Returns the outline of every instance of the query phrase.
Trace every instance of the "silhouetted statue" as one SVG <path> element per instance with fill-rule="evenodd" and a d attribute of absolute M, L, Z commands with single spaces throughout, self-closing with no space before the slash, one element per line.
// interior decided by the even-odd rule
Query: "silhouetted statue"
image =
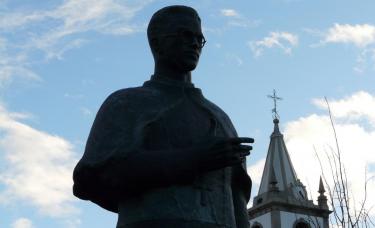
<path fill-rule="evenodd" d="M 108 97 L 99 110 L 91 130 L 83 156 L 75 168 L 73 176 L 74 182 L 73 191 L 75 196 L 85 200 L 89 200 L 108 210 L 119 214 L 117 228 L 244 228 L 249 226 L 246 206 L 250 196 L 251 181 L 246 172 L 245 159 L 252 147 L 243 143 L 252 143 L 254 139 L 238 137 L 230 120 L 221 109 L 203 97 L 202 92 L 191 83 L 191 71 L 196 68 L 205 40 L 202 33 L 200 18 L 194 9 L 184 6 L 170 6 L 157 11 L 152 17 L 147 30 L 149 42 L 155 61 L 154 75 L 140 87 L 123 89 L 115 92 Z"/>

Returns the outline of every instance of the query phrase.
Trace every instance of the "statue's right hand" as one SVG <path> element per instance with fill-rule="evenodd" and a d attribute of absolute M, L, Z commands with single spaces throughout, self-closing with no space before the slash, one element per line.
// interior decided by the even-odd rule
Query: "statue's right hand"
<path fill-rule="evenodd" d="M 201 171 L 209 171 L 219 169 L 226 167 L 231 166 L 242 163 L 244 161 L 245 157 L 249 155 L 252 148 L 252 146 L 243 144 L 249 144 L 254 142 L 254 139 L 246 137 L 222 138 L 214 137 L 216 138 L 211 138 L 200 143 L 192 150 L 192 155 L 195 162 L 194 166 L 198 166 L 197 168 Z"/>

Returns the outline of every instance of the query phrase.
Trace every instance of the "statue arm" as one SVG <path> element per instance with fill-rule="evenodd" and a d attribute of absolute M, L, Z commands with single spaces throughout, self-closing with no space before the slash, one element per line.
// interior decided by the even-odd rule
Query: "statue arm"
<path fill-rule="evenodd" d="M 127 94 L 118 92 L 111 95 L 103 104 L 98 112 L 88 138 L 84 154 L 82 158 L 74 169 L 73 178 L 74 181 L 73 192 L 78 198 L 95 201 L 96 198 L 109 197 L 114 199 L 122 195 L 137 193 L 153 188 L 169 185 L 173 183 L 185 182 L 194 179 L 195 173 L 193 168 L 194 164 L 192 156 L 186 156 L 192 154 L 190 149 L 172 150 L 147 150 L 142 146 L 144 122 L 140 121 L 140 115 L 143 115 L 132 102 L 132 97 L 127 97 Z"/>
<path fill-rule="evenodd" d="M 123 192 L 132 193 L 138 193 L 153 188 L 167 186 L 173 184 L 179 184 L 194 182 L 195 177 L 212 170 L 219 169 L 229 166 L 239 166 L 242 172 L 241 163 L 249 153 L 251 146 L 243 145 L 240 143 L 252 141 L 252 139 L 246 138 L 232 138 L 228 139 L 220 138 L 211 138 L 210 138 L 188 148 L 155 150 L 141 150 L 134 153 L 124 160 L 115 164 L 109 166 L 117 168 L 112 171 L 121 177 Z M 243 196 L 248 192 L 245 190 Z"/>
<path fill-rule="evenodd" d="M 244 161 L 241 166 L 240 164 L 232 167 L 232 186 L 233 198 L 233 202 L 235 213 L 236 223 L 238 228 L 249 228 L 249 220 L 247 210 L 247 204 L 249 200 L 250 196 L 251 186 L 252 185 L 250 177 L 248 176 L 245 168 L 246 166 L 246 161 Z"/>
<path fill-rule="evenodd" d="M 73 173 L 73 194 L 79 198 L 86 200 L 90 200 L 104 208 L 116 212 L 117 210 L 117 192 L 119 188 L 118 183 L 120 183 L 118 173 L 115 174 L 116 166 L 112 167 L 115 162 L 124 160 L 135 152 L 139 142 L 133 138 L 136 127 L 136 122 L 138 114 L 132 104 L 128 91 L 120 90 L 110 95 L 102 105 L 97 114 L 88 138 L 84 154 L 76 166 Z"/>

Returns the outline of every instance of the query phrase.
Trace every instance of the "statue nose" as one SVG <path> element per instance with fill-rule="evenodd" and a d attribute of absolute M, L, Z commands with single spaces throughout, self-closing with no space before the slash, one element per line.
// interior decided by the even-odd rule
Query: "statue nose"
<path fill-rule="evenodd" d="M 187 43 L 192 47 L 194 47 L 196 49 L 200 49 L 200 45 L 199 38 L 194 36 L 192 37 L 191 37 Z"/>

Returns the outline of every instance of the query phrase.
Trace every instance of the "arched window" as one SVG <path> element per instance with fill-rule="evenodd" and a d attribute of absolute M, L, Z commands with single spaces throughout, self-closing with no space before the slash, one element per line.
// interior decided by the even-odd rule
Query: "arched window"
<path fill-rule="evenodd" d="M 263 228 L 263 227 L 260 223 L 256 222 L 255 221 L 251 227 L 252 228 Z"/>
<path fill-rule="evenodd" d="M 300 218 L 301 219 L 296 220 L 293 226 L 293 228 L 311 228 L 311 227 L 304 219 Z"/>

